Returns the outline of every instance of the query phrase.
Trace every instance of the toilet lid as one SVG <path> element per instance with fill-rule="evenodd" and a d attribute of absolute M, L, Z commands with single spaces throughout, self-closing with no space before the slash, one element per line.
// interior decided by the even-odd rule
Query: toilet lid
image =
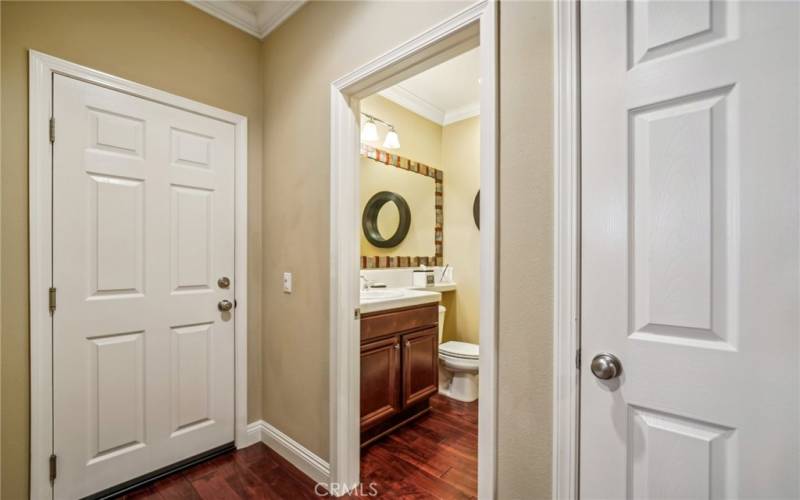
<path fill-rule="evenodd" d="M 439 351 L 443 354 L 454 357 L 469 359 L 478 359 L 479 355 L 479 345 L 475 344 L 457 341 L 449 341 L 439 345 Z"/>

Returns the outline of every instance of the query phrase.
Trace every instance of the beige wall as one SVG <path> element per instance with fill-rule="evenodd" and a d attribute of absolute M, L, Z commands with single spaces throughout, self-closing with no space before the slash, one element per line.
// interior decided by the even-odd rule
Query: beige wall
<path fill-rule="evenodd" d="M 433 256 L 435 252 L 435 182 L 433 178 L 387 165 L 362 156 L 360 163 L 360 214 L 362 214 L 368 200 L 377 192 L 386 190 L 398 193 L 406 199 L 411 211 L 411 224 L 407 237 L 397 246 L 390 248 L 379 248 L 370 244 L 361 230 L 361 254 L 368 256 Z M 398 155 L 441 169 L 441 151 L 442 127 L 376 94 L 361 100 L 362 111 L 388 122 L 394 126 L 400 138 L 401 147 L 390 152 Z M 379 124 L 379 141 L 366 143 L 380 149 L 387 129 Z M 394 217 L 393 228 L 397 226 L 398 217 Z M 382 235 L 387 236 L 393 233 L 382 231 Z M 379 216 L 379 227 L 383 221 Z"/>
<path fill-rule="evenodd" d="M 329 315 L 330 100 L 331 82 L 462 9 L 469 4 L 450 2 L 311 2 L 265 39 L 264 47 L 264 147 L 266 168 L 264 178 L 264 260 L 263 415 L 266 420 L 324 459 L 328 459 L 329 437 Z M 284 271 L 294 272 L 294 294 L 281 293 L 280 275 Z"/>
<path fill-rule="evenodd" d="M 2 346 L 2 445 L 2 499 L 26 499 L 28 484 L 29 409 L 27 179 L 27 49 L 31 48 L 163 90 L 247 116 L 249 123 L 249 215 L 251 219 L 249 258 L 250 301 L 249 412 L 251 419 L 260 417 L 260 337 L 261 243 L 262 103 L 261 43 L 254 38 L 182 2 L 123 2 L 57 3 L 3 1 L 0 5 L 2 13 L 2 218 Z"/>
<path fill-rule="evenodd" d="M 264 48 L 265 124 L 264 233 L 264 322 L 263 357 L 264 383 L 263 418 L 323 458 L 328 459 L 329 249 L 330 82 L 465 7 L 456 3 L 322 2 L 308 4 L 265 40 Z M 551 414 L 552 218 L 552 153 L 551 148 L 552 106 L 552 5 L 545 2 L 502 2 L 500 8 L 500 114 L 501 118 L 500 171 L 500 261 L 498 487 L 501 498 L 545 498 L 550 496 Z M 295 294 L 280 293 L 280 272 L 295 272 Z"/>
<path fill-rule="evenodd" d="M 480 118 L 474 117 L 445 126 L 442 131 L 442 159 L 444 174 L 444 262 L 453 266 L 457 289 L 453 297 L 445 293 L 446 319 L 445 340 L 455 340 L 479 344 L 480 233 L 474 222 L 472 209 L 475 195 L 480 187 Z"/>
<path fill-rule="evenodd" d="M 552 149 L 553 97 L 553 6 L 546 2 L 514 2 L 502 1 L 500 14 L 500 216 L 498 412 L 498 497 L 502 499 L 521 498 L 551 498 L 552 403 L 553 226 L 553 154 Z"/>

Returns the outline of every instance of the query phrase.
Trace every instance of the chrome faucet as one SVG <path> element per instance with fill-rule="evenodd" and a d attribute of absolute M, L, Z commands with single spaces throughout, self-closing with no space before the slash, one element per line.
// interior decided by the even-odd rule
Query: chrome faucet
<path fill-rule="evenodd" d="M 360 275 L 361 285 L 361 291 L 365 291 L 370 289 L 373 283 L 373 281 L 369 280 L 364 274 Z"/>

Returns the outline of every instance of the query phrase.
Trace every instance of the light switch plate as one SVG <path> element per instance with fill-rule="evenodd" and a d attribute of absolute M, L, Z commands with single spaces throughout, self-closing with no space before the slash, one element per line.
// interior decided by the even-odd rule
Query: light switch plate
<path fill-rule="evenodd" d="M 292 293 L 292 273 L 288 272 L 284 272 L 283 275 L 283 292 L 286 293 Z"/>

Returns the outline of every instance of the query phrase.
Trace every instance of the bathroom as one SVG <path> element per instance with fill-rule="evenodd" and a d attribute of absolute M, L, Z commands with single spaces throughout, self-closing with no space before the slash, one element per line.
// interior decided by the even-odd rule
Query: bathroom
<path fill-rule="evenodd" d="M 470 479 L 450 482 L 467 494 L 475 494 L 477 467 L 477 439 L 480 284 L 480 73 L 479 48 L 474 48 L 361 100 L 361 155 L 359 164 L 361 364 L 361 417 L 362 475 L 384 447 L 391 452 L 401 447 L 407 455 L 422 460 L 430 459 L 431 446 L 445 451 L 451 439 L 472 452 L 446 458 L 450 469 L 439 471 L 445 479 L 457 473 Z M 418 437 L 435 425 L 462 430 L 432 444 Z"/>

